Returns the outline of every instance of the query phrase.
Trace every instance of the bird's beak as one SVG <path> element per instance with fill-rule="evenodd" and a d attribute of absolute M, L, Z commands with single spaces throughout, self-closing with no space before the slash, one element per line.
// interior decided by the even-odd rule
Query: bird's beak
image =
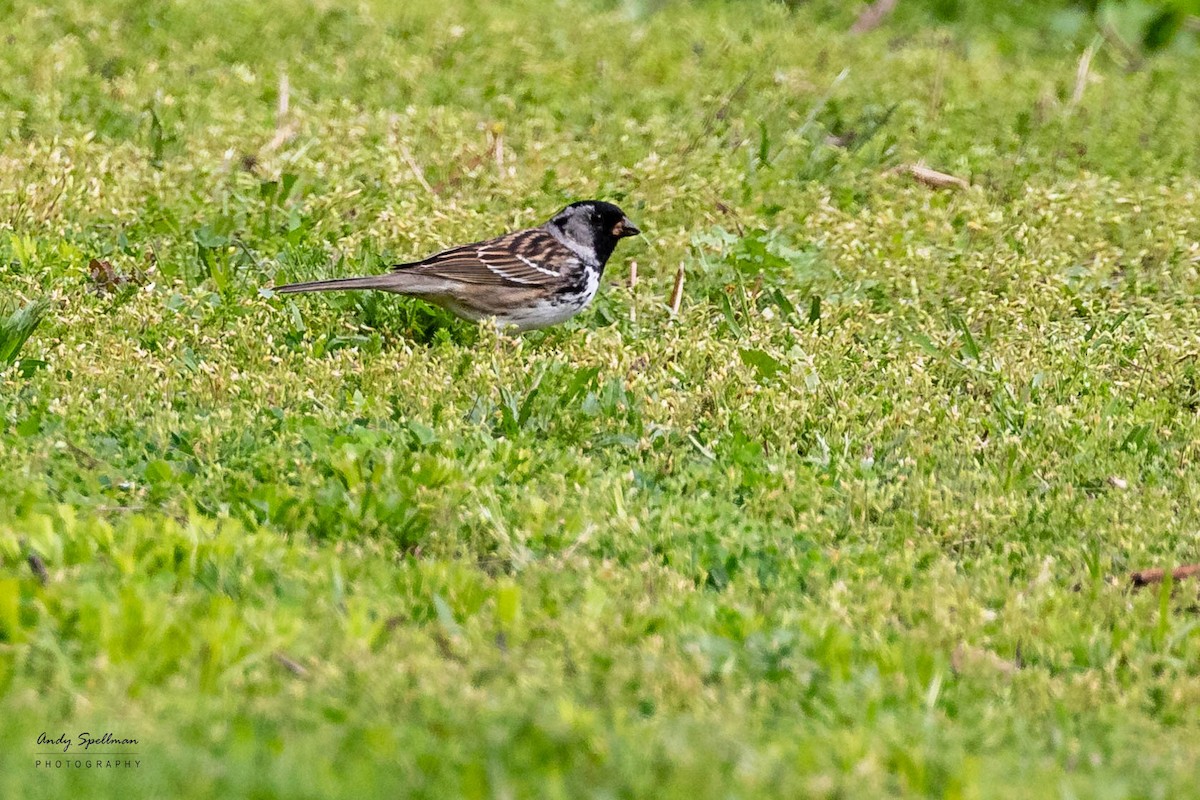
<path fill-rule="evenodd" d="M 640 235 L 641 231 L 626 217 L 621 220 L 614 228 L 613 235 L 619 238 L 630 237 Z"/>

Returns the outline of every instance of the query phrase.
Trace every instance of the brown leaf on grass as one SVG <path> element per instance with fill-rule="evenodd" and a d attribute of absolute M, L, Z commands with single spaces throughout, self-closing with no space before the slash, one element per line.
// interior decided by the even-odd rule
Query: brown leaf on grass
<path fill-rule="evenodd" d="M 851 33 L 862 33 L 870 31 L 878 27 L 891 13 L 897 4 L 897 0 L 877 0 L 863 10 L 850 29 Z"/>
<path fill-rule="evenodd" d="M 128 275 L 120 272 L 106 259 L 93 258 L 89 262 L 88 268 L 90 280 L 94 291 L 101 294 L 109 294 L 124 286 L 144 283 L 145 275 L 140 270 L 136 270 L 134 275 Z"/>
<path fill-rule="evenodd" d="M 102 293 L 109 293 L 116 290 L 120 286 L 128 281 L 119 274 L 109 260 L 93 258 L 89 262 L 89 276 L 95 291 Z"/>
<path fill-rule="evenodd" d="M 1193 564 L 1179 567 L 1170 571 L 1160 568 L 1152 568 L 1131 573 L 1130 582 L 1135 587 L 1142 587 L 1153 584 L 1161 583 L 1169 573 L 1174 581 L 1200 576 L 1200 564 Z"/>
<path fill-rule="evenodd" d="M 967 189 L 970 185 L 965 179 L 935 170 L 919 163 L 899 167 L 894 170 L 908 174 L 920 183 L 935 189 Z"/>

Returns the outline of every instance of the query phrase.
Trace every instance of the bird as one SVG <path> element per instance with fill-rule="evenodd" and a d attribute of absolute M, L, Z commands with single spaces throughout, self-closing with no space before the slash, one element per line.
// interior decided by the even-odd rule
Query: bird
<path fill-rule="evenodd" d="M 520 331 L 538 329 L 564 322 L 588 307 L 596 294 L 606 265 L 619 240 L 642 233 L 617 205 L 599 200 L 572 202 L 540 226 L 520 230 L 483 241 L 453 247 L 418 261 L 394 265 L 390 271 L 379 275 L 321 280 L 277 286 L 272 291 L 282 294 L 347 290 L 378 290 L 416 297 L 444 308 L 459 317 L 476 322 L 491 318 L 502 328 L 514 328 Z"/>

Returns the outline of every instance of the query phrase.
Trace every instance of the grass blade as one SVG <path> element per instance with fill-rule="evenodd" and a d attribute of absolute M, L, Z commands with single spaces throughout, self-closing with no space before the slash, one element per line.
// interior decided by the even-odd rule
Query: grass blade
<path fill-rule="evenodd" d="M 17 310 L 0 323 L 0 361 L 5 367 L 14 363 L 21 350 L 41 321 L 48 307 L 48 301 L 38 300 L 30 303 Z"/>

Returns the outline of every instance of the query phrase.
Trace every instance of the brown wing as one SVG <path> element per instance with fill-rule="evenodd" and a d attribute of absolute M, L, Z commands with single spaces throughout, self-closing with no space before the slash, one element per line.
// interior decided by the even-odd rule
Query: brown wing
<path fill-rule="evenodd" d="M 418 272 L 428 275 L 472 284 L 523 287 L 550 286 L 564 279 L 555 265 L 569 264 L 575 256 L 550 233 L 539 227 L 509 234 L 490 240 L 449 249 L 419 262 L 394 266 L 393 270 Z"/>

